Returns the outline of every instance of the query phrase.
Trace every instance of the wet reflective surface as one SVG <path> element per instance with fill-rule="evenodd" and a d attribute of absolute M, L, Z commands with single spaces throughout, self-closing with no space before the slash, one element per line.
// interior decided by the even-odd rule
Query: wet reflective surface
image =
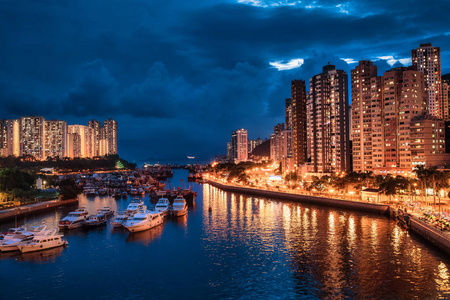
<path fill-rule="evenodd" d="M 187 216 L 176 219 L 167 219 L 163 225 L 141 233 L 130 235 L 124 230 L 115 230 L 109 225 L 92 229 L 76 229 L 66 233 L 69 247 L 28 254 L 12 253 L 0 254 L 0 299 L 61 299 L 103 298 L 114 299 L 171 299 L 175 298 L 210 299 L 224 298 L 237 299 L 350 299 L 425 299 L 450 298 L 450 259 L 384 217 L 283 201 L 265 199 L 224 192 L 211 186 L 194 184 L 194 188 L 198 193 L 195 207 L 190 208 Z M 82 198 L 80 204 L 92 213 L 98 208 L 110 205 L 115 211 L 125 209 L 130 199 L 116 200 L 110 197 Z M 75 206 L 26 219 L 26 223 L 30 226 L 44 222 L 52 227 Z M 182 178 L 186 181 L 187 171 L 175 171 L 172 186 Z M 0 224 L 2 231 L 15 224 Z M 151 206 L 147 195 L 145 202 Z"/>

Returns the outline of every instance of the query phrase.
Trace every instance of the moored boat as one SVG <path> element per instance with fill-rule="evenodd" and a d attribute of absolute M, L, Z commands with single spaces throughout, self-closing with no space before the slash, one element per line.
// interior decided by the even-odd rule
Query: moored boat
<path fill-rule="evenodd" d="M 138 212 L 131 218 L 126 221 L 123 226 L 131 232 L 138 232 L 146 230 L 159 225 L 163 223 L 164 216 L 159 212 L 153 212 L 144 210 Z"/>
<path fill-rule="evenodd" d="M 97 213 L 100 214 L 104 214 L 106 216 L 114 215 L 114 211 L 109 207 L 106 206 L 102 208 L 97 210 Z"/>
<path fill-rule="evenodd" d="M 3 241 L 0 244 L 0 252 L 4 252 L 15 251 L 20 250 L 16 247 L 21 243 L 23 243 L 32 240 L 35 236 L 40 234 L 45 231 L 46 227 L 46 225 L 42 225 L 38 226 L 35 226 L 31 227 L 29 231 L 27 230 L 19 232 L 21 233 L 16 233 L 14 237 Z"/>
<path fill-rule="evenodd" d="M 172 215 L 176 217 L 182 216 L 187 214 L 188 208 L 188 206 L 185 200 L 182 195 L 178 195 L 177 198 L 174 199 L 172 206 Z"/>
<path fill-rule="evenodd" d="M 85 226 L 91 227 L 98 226 L 106 224 L 107 220 L 106 214 L 100 213 L 96 215 L 90 215 L 86 221 L 85 222 Z"/>
<path fill-rule="evenodd" d="M 122 227 L 123 225 L 128 219 L 131 215 L 126 212 L 121 212 L 109 223 L 115 228 Z"/>
<path fill-rule="evenodd" d="M 64 218 L 59 222 L 58 227 L 61 229 L 72 229 L 82 227 L 89 214 L 87 210 L 84 208 L 80 208 L 78 209 L 77 209 L 73 212 L 71 212 Z"/>
<path fill-rule="evenodd" d="M 30 252 L 39 251 L 67 245 L 68 243 L 67 241 L 62 239 L 63 235 L 56 235 L 57 229 L 53 229 L 55 230 L 48 231 L 44 234 L 35 236 L 30 242 L 17 245 L 18 249 L 23 253 Z"/>
<path fill-rule="evenodd" d="M 156 204 L 155 207 L 155 211 L 159 212 L 163 214 L 163 216 L 168 216 L 168 215 L 170 211 L 170 203 L 168 199 L 166 198 L 160 198 Z"/>

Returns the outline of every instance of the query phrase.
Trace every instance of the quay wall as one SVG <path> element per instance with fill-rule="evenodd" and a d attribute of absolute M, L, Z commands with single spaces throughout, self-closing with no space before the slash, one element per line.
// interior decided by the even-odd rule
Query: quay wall
<path fill-rule="evenodd" d="M 435 246 L 446 252 L 448 254 L 450 254 L 450 241 L 449 237 L 445 235 L 439 230 L 431 227 L 414 217 L 411 217 L 409 222 L 410 230 L 416 234 L 420 236 Z"/>
<path fill-rule="evenodd" d="M 366 212 L 386 215 L 389 216 L 389 205 L 352 201 L 309 195 L 294 194 L 278 191 L 271 191 L 244 187 L 225 185 L 217 182 L 208 180 L 207 183 L 211 185 L 226 191 L 239 193 L 280 199 L 320 205 L 346 209 Z"/>
<path fill-rule="evenodd" d="M 29 205 L 25 206 L 18 206 L 20 207 L 10 209 L 0 212 L 0 222 L 1 222 L 13 219 L 17 216 L 18 217 L 23 217 L 31 214 L 49 211 L 55 208 L 62 206 L 70 205 L 78 203 L 78 199 L 71 199 L 67 200 L 58 201 L 60 200 L 41 202 L 43 203 Z"/>

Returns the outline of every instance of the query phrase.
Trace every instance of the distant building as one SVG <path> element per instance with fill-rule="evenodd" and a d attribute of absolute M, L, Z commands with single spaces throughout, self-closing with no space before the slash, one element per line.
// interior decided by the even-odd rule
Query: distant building
<path fill-rule="evenodd" d="M 45 126 L 44 130 L 45 134 L 45 148 L 44 146 L 45 153 L 45 157 L 57 157 L 62 158 L 66 155 L 67 131 L 67 122 L 59 120 L 50 120 L 45 122 Z"/>
<path fill-rule="evenodd" d="M 334 65 L 328 65 L 323 67 L 323 73 L 313 76 L 310 80 L 310 118 L 311 122 L 308 127 L 311 132 L 311 172 L 316 173 L 323 173 L 346 172 L 350 171 L 350 155 L 348 101 L 348 76 L 343 70 L 336 70 Z"/>
<path fill-rule="evenodd" d="M 248 159 L 248 141 L 247 130 L 245 129 L 239 129 L 232 132 L 231 145 L 231 156 L 232 160 L 236 162 L 247 161 Z"/>
<path fill-rule="evenodd" d="M 19 130 L 20 152 L 20 156 L 29 155 L 34 157 L 38 160 L 42 160 L 45 158 L 44 149 L 45 134 L 44 133 L 44 117 L 33 116 L 31 117 L 21 117 L 19 123 Z"/>
<path fill-rule="evenodd" d="M 448 109 L 444 110 L 444 104 L 442 98 L 441 69 L 440 47 L 432 47 L 431 42 L 426 44 L 421 44 L 419 48 L 411 50 L 412 54 L 412 65 L 420 72 L 424 74 L 425 92 L 428 95 L 427 100 L 427 107 L 430 115 L 442 119 L 449 119 L 449 114 Z"/>
<path fill-rule="evenodd" d="M 101 138 L 106 140 L 108 145 L 108 153 L 109 155 L 118 154 L 118 144 L 117 140 L 118 132 L 118 125 L 117 121 L 113 120 L 111 118 L 105 121 L 104 122 L 104 131 L 103 138 Z"/>
<path fill-rule="evenodd" d="M 66 157 L 68 157 L 72 159 L 75 158 L 80 158 L 82 157 L 81 152 L 81 138 L 79 134 L 77 133 L 68 133 L 67 136 L 67 141 L 66 146 L 67 144 L 66 151 Z"/>
<path fill-rule="evenodd" d="M 87 126 L 91 128 L 92 129 L 93 141 L 93 156 L 101 156 L 107 154 L 104 151 L 102 155 L 100 149 L 101 148 L 100 143 L 102 135 L 101 133 L 102 129 L 101 122 L 96 120 L 90 120 L 92 121 L 88 121 Z"/>

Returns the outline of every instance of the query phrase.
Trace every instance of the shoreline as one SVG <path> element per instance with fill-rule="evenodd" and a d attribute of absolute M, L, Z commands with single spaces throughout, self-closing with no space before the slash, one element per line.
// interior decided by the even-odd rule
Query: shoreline
<path fill-rule="evenodd" d="M 42 202 L 18 207 L 14 208 L 7 209 L 0 211 L 0 223 L 13 219 L 17 217 L 24 217 L 30 214 L 45 212 L 56 208 L 61 206 L 72 205 L 78 203 L 78 198 L 74 199 L 60 200 L 59 199 Z"/>
<path fill-rule="evenodd" d="M 330 207 L 339 208 L 382 215 L 391 218 L 395 218 L 397 210 L 389 205 L 347 200 L 329 198 L 325 196 L 323 197 L 308 195 L 288 193 L 287 192 L 263 190 L 250 187 L 237 186 L 224 184 L 209 179 L 204 182 L 223 190 L 229 192 L 272 198 L 283 200 L 287 200 Z M 417 235 L 447 254 L 450 254 L 450 235 L 443 234 L 441 231 L 434 228 L 428 224 L 422 221 L 416 216 L 408 214 L 409 219 L 405 224 L 408 230 Z"/>

